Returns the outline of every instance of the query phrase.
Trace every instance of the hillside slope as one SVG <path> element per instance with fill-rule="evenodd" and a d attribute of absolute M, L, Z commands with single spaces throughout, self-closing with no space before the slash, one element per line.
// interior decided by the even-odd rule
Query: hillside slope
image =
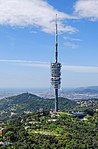
<path fill-rule="evenodd" d="M 35 95 L 28 93 L 24 93 L 22 94 L 2 99 L 1 101 L 0 99 L 0 109 L 1 115 L 0 119 L 6 118 L 7 119 L 9 117 L 16 117 L 23 114 L 24 113 L 36 111 L 40 109 L 54 109 L 54 104 L 55 100 L 53 99 L 45 99 Z M 73 108 L 77 106 L 75 105 L 77 105 L 75 101 L 72 101 L 65 98 L 61 98 L 60 96 L 59 101 L 59 109 L 62 111 L 66 111 L 72 109 L 70 110 L 75 109 Z"/>

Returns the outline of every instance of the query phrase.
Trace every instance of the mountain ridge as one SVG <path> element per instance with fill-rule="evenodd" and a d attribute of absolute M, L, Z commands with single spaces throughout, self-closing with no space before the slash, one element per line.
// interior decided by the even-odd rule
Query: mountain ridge
<path fill-rule="evenodd" d="M 23 93 L 16 96 L 13 96 L 5 98 L 0 100 L 0 112 L 3 113 L 1 117 L 0 118 L 2 119 L 4 115 L 4 118 L 7 112 L 7 116 L 6 117 L 8 116 L 9 118 L 12 114 L 12 117 L 15 117 L 21 115 L 25 112 L 32 112 L 36 111 L 40 109 L 47 110 L 45 109 L 50 110 L 50 109 L 54 110 L 55 100 L 55 99 L 51 98 L 53 99 L 45 99 L 41 97 L 28 93 Z M 66 98 L 60 97 L 59 100 L 59 108 L 61 111 L 65 111 L 71 109 L 72 109 L 78 104 L 74 101 L 72 101 Z"/>

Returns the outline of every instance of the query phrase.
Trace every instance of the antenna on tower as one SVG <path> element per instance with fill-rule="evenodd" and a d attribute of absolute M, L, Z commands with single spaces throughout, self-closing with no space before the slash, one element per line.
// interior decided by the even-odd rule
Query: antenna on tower
<path fill-rule="evenodd" d="M 56 38 L 56 46 L 55 44 L 56 48 L 55 46 L 56 50 L 55 52 L 57 52 L 55 54 L 55 59 L 57 64 L 58 60 L 58 30 L 57 17 L 57 13 L 56 16 L 56 36 L 55 34 Z"/>

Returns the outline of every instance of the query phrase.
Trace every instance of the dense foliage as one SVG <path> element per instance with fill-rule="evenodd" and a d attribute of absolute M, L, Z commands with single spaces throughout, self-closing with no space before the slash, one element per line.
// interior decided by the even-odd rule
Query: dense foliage
<path fill-rule="evenodd" d="M 6 128 L 6 132 L 3 137 L 3 141 L 8 141 L 12 143 L 14 143 L 10 146 L 1 146 L 1 149 L 5 148 L 6 149 L 54 149 L 98 149 L 98 113 L 96 113 L 92 116 L 87 116 L 86 115 L 85 120 L 80 120 L 67 113 L 63 112 L 49 114 L 51 113 L 48 111 L 41 111 L 36 113 L 28 114 L 24 115 L 16 119 L 6 123 L 4 127 Z"/>

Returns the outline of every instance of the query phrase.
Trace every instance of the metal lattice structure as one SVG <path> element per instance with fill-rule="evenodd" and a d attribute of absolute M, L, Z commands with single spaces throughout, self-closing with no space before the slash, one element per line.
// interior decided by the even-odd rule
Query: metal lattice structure
<path fill-rule="evenodd" d="M 61 79 L 61 63 L 58 62 L 58 32 L 57 19 L 57 15 L 56 17 L 56 43 L 55 48 L 56 46 L 55 51 L 55 62 L 53 63 L 51 63 L 51 83 L 55 90 L 55 111 L 58 112 L 58 89 L 60 89 Z"/>

